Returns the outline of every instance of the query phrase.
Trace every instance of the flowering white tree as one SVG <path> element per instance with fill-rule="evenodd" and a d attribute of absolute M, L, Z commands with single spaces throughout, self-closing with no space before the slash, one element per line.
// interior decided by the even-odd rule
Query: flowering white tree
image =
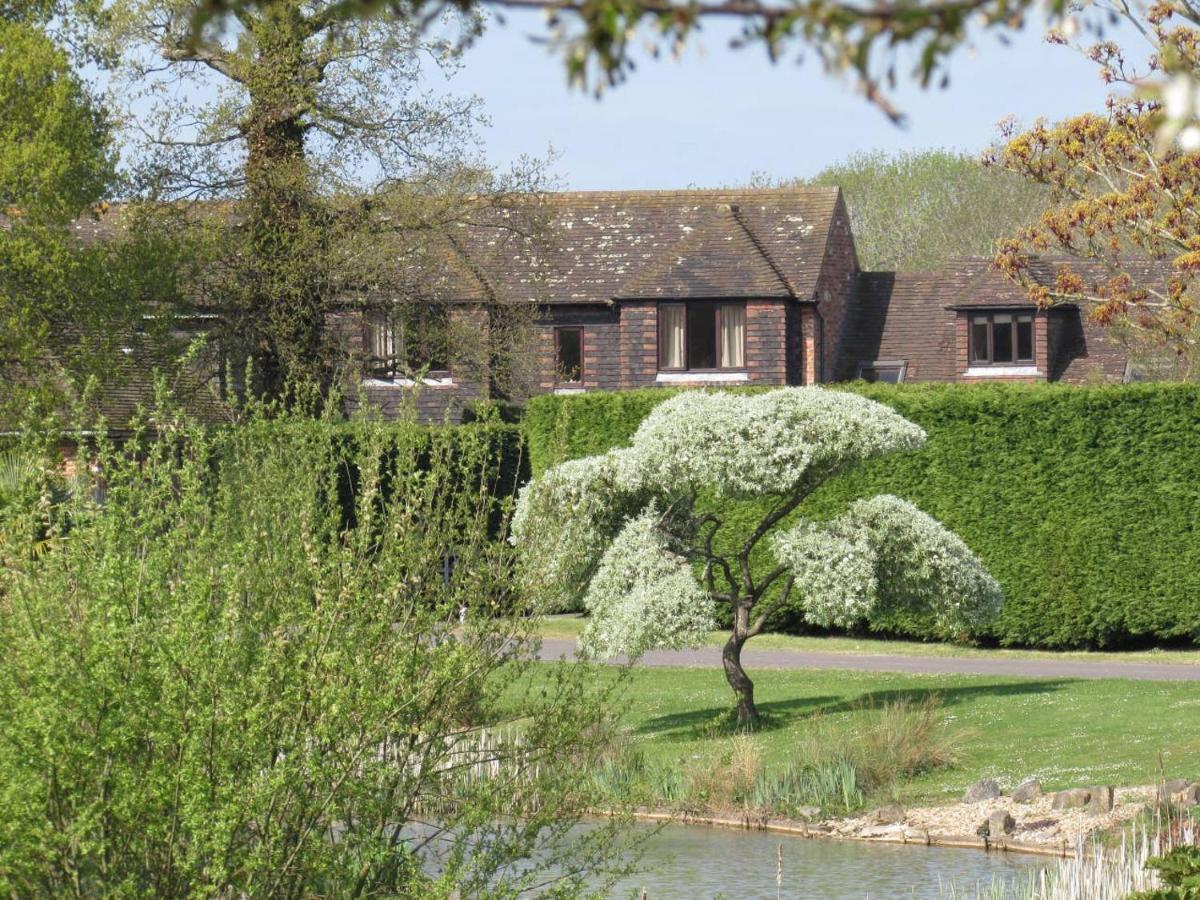
<path fill-rule="evenodd" d="M 641 656 L 649 648 L 691 645 L 713 626 L 717 604 L 729 604 L 733 626 L 723 652 L 723 669 L 736 695 L 739 724 L 757 719 L 752 683 L 741 665 L 741 647 L 763 629 L 769 615 L 788 604 L 799 608 L 812 623 L 849 626 L 878 608 L 917 607 L 931 610 L 946 629 L 973 630 L 995 616 L 1002 598 L 998 585 L 962 540 L 908 502 L 886 495 L 856 502 L 832 521 L 786 520 L 819 484 L 863 460 L 923 445 L 924 431 L 886 406 L 854 394 L 807 386 L 753 394 L 684 392 L 657 406 L 638 428 L 629 447 L 556 466 L 530 483 L 521 493 L 513 523 L 513 539 L 521 551 L 520 573 L 525 589 L 548 604 L 581 605 L 591 614 L 580 641 L 585 654 Z M 724 536 L 720 512 L 698 512 L 695 503 L 702 492 L 718 501 L 766 498 L 765 511 L 751 532 Z M 753 551 L 766 539 L 777 564 L 764 573 L 751 565 Z"/>

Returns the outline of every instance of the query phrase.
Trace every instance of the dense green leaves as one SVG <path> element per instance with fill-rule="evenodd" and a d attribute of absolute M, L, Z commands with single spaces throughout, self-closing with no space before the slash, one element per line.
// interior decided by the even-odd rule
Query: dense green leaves
<path fill-rule="evenodd" d="M 1135 385 L 1086 388 L 1059 386 L 929 386 L 851 387 L 889 405 L 928 432 L 924 449 L 865 465 L 824 485 L 804 504 L 807 514 L 826 518 L 842 512 L 853 500 L 885 492 L 906 498 L 961 537 L 1002 585 L 1006 602 L 989 635 L 1003 643 L 1057 647 L 1118 645 L 1133 641 L 1200 640 L 1200 453 L 1200 387 L 1189 385 Z M 647 411 L 670 395 L 668 391 L 639 391 L 607 395 L 538 398 L 530 403 L 525 424 L 535 473 L 558 459 L 595 453 L 626 443 Z M 897 615 L 870 623 L 874 629 L 920 637 L 940 636 L 929 618 Z M 734 520 L 751 523 L 762 510 L 747 503 Z"/>
<path fill-rule="evenodd" d="M 842 162 L 827 167 L 803 184 L 840 187 L 844 192 L 860 264 L 866 270 L 924 271 L 943 267 L 956 256 L 993 254 L 999 241 L 1034 221 L 1047 202 L 1047 189 L 1009 172 L 984 166 L 978 158 L 944 149 L 890 155 L 881 151 L 855 153 Z"/>
<path fill-rule="evenodd" d="M 52 506 L 37 502 L 0 509 L 0 526 L 24 522 L 50 534 L 52 547 L 35 557 L 14 540 L 31 529 L 0 529 L 14 537 L 0 548 L 0 656 L 20 663 L 0 668 L 0 892 L 7 896 L 511 896 L 545 880 L 544 864 L 554 862 L 555 896 L 569 896 L 585 876 L 601 890 L 606 829 L 575 839 L 574 812 L 590 801 L 576 781 L 602 734 L 604 692 L 585 691 L 595 676 L 573 666 L 541 668 L 535 684 L 525 675 L 532 631 L 511 590 L 509 548 L 496 538 L 495 516 L 507 512 L 500 456 L 512 429 L 490 425 L 434 430 L 364 421 L 346 426 L 297 414 L 204 431 L 160 409 L 124 451 L 100 447 L 98 479 Z M 441 861 L 423 869 L 421 848 Z"/>
<path fill-rule="evenodd" d="M 114 177 L 114 155 L 109 142 L 105 116 L 72 70 L 67 56 L 36 27 L 0 19 L 0 212 L 25 221 L 65 223 L 75 218 L 84 207 L 101 200 Z"/>

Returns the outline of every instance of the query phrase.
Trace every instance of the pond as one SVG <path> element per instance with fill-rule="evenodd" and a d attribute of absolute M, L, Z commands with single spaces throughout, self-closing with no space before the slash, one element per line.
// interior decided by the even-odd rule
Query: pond
<path fill-rule="evenodd" d="M 975 897 L 975 885 L 1012 884 L 1020 875 L 1048 864 L 1045 858 L 1019 854 L 985 853 L 978 850 L 811 839 L 754 831 L 696 826 L 668 825 L 647 840 L 640 873 L 622 881 L 612 896 L 636 895 L 644 887 L 648 900 L 687 900 L 776 898 L 777 851 L 782 843 L 782 897 L 809 900 L 856 900 L 860 898 L 940 898 L 952 883 L 960 889 L 959 896 Z"/>

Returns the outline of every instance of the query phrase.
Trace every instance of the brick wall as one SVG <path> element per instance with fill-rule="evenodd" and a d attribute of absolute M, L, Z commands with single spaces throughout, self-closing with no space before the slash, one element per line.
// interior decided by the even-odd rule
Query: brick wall
<path fill-rule="evenodd" d="M 616 308 L 597 306 L 564 306 L 551 307 L 545 318 L 536 324 L 535 348 L 536 386 L 540 392 L 549 392 L 560 386 L 556 383 L 555 328 L 563 326 L 582 327 L 584 335 L 583 371 L 581 388 L 588 390 L 615 390 L 621 386 L 620 322 Z"/>
<path fill-rule="evenodd" d="M 622 301 L 619 307 L 619 387 L 626 389 L 656 385 L 657 363 L 657 303 L 650 301 Z"/>
<path fill-rule="evenodd" d="M 820 345 L 821 370 L 812 381 L 833 381 L 839 369 L 840 359 L 848 325 L 854 319 L 852 306 L 858 268 L 857 256 L 844 199 L 840 192 L 832 221 L 821 272 L 816 288 L 816 296 L 823 325 L 818 338 Z"/>
<path fill-rule="evenodd" d="M 745 361 L 751 383 L 773 385 L 787 384 L 787 306 L 791 301 L 771 300 L 750 301 L 746 303 Z"/>
<path fill-rule="evenodd" d="M 434 378 L 423 384 L 407 384 L 399 379 L 391 382 L 371 378 L 365 369 L 366 359 L 364 313 L 360 310 L 344 310 L 326 314 L 328 332 L 344 368 L 343 385 L 347 412 L 353 411 L 362 399 L 379 410 L 384 419 L 412 419 L 427 424 L 462 421 L 464 411 L 471 403 L 488 397 L 486 374 L 476 365 L 450 359 L 450 382 L 444 385 Z M 480 306 L 464 305 L 451 309 L 452 329 L 471 333 L 486 333 L 488 326 L 488 311 Z"/>

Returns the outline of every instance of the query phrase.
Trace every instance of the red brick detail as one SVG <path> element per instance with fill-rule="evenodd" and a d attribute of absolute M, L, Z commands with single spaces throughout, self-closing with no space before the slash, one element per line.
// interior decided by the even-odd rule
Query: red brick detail
<path fill-rule="evenodd" d="M 840 192 L 832 219 L 823 262 L 814 297 L 800 299 L 814 299 L 818 302 L 822 325 L 819 335 L 815 338 L 821 345 L 819 349 L 821 365 L 810 383 L 835 380 L 842 364 L 841 356 L 848 326 L 853 318 L 851 312 L 858 270 L 856 249 L 844 200 Z"/>

